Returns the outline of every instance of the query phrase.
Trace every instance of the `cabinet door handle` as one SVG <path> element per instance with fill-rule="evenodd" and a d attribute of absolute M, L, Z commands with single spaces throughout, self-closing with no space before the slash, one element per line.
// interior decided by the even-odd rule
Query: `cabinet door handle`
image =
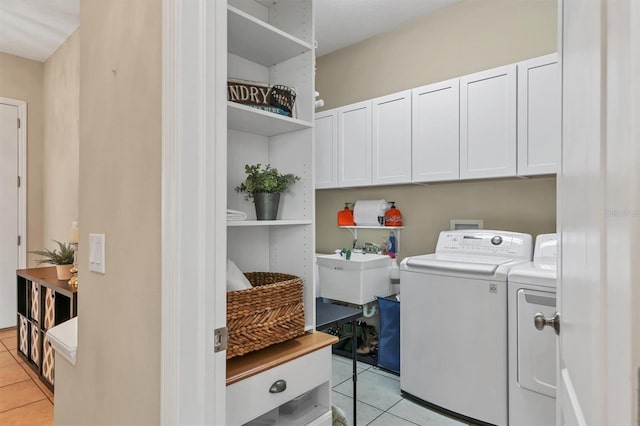
<path fill-rule="evenodd" d="M 285 380 L 278 380 L 272 384 L 269 390 L 270 393 L 280 393 L 286 390 L 287 385 Z"/>

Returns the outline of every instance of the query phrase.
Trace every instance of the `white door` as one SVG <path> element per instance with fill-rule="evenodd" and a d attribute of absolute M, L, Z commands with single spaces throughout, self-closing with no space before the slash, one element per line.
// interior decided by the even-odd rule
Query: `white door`
<path fill-rule="evenodd" d="M 0 197 L 2 205 L 0 216 L 0 245 L 2 252 L 0 259 L 0 329 L 16 326 L 16 270 L 19 266 L 19 251 L 18 240 L 19 230 L 18 215 L 19 211 L 18 186 L 18 122 L 19 112 L 17 106 L 4 103 L 0 103 Z"/>
<path fill-rule="evenodd" d="M 411 91 L 407 90 L 378 98 L 372 100 L 372 120 L 373 172 L 372 183 L 377 185 L 411 183 L 411 148 Z"/>
<path fill-rule="evenodd" d="M 560 151 L 561 127 L 561 104 L 560 71 L 556 53 L 518 63 L 518 118 L 517 122 L 518 130 L 518 175 L 522 176 L 557 173 Z"/>
<path fill-rule="evenodd" d="M 562 159 L 558 182 L 558 221 L 561 238 L 558 302 L 561 319 L 559 343 L 558 412 L 557 425 L 638 425 L 638 383 L 640 371 L 640 270 L 637 263 L 640 258 L 640 159 L 638 118 L 640 112 L 640 38 L 636 28 L 640 18 L 640 6 L 636 0 L 564 0 L 561 4 L 562 41 L 561 46 L 563 109 Z"/>
<path fill-rule="evenodd" d="M 432 181 L 455 180 L 459 179 L 459 110 L 459 79 L 454 79 L 413 89 L 412 96 L 412 182 L 427 182 Z"/>
<path fill-rule="evenodd" d="M 514 64 L 460 77 L 460 179 L 470 179 L 515 176 L 516 172 L 516 65 Z"/>
<path fill-rule="evenodd" d="M 343 187 L 371 185 L 371 180 L 372 161 L 371 142 L 371 100 L 339 108 L 338 113 L 338 186 Z"/>
<path fill-rule="evenodd" d="M 324 111 L 316 114 L 314 131 L 315 135 L 314 147 L 315 151 L 314 168 L 315 166 L 315 188 L 334 188 L 337 186 L 338 148 L 338 129 L 337 110 Z"/>

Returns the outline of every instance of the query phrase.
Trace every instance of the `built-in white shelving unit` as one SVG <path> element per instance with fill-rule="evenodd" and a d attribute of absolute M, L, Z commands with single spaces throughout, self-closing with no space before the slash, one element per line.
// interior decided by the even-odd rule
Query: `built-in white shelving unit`
<path fill-rule="evenodd" d="M 315 299 L 313 277 L 315 246 L 314 214 L 315 200 L 313 155 L 315 48 L 313 9 L 313 0 L 227 0 L 228 80 L 253 82 L 265 85 L 282 85 L 294 88 L 296 95 L 293 118 L 231 102 L 227 103 L 228 130 L 227 151 L 227 208 L 246 212 L 247 221 L 227 221 L 227 255 L 242 271 L 281 272 L 301 277 L 304 284 L 303 296 L 306 330 L 315 330 Z M 227 424 L 262 424 L 264 419 L 275 425 L 331 425 L 330 400 L 331 347 L 325 346 L 227 386 Z M 255 221 L 255 205 L 234 189 L 246 179 L 245 164 L 269 164 L 283 173 L 292 173 L 302 178 L 291 187 L 291 192 L 281 195 L 278 221 Z M 275 396 L 268 393 L 269 387 L 278 379 L 287 380 L 287 390 Z M 309 408 L 293 410 L 291 399 L 307 398 Z M 311 378 L 301 372 L 310 364 L 318 366 L 318 373 Z M 279 358 L 278 349 L 272 349 L 270 357 Z M 324 335 L 316 333 L 301 338 Z M 250 409 L 245 403 L 251 400 Z"/>

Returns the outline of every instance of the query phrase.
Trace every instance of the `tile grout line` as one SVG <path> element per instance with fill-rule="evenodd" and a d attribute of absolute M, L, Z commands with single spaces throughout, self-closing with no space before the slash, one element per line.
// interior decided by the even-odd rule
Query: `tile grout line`
<path fill-rule="evenodd" d="M 32 380 L 30 376 L 28 376 L 28 378 L 24 380 L 22 380 L 15 382 L 0 386 L 0 390 L 1 389 L 20 383 L 21 383 Z"/>
<path fill-rule="evenodd" d="M 17 409 L 29 406 L 30 405 L 43 401 L 43 400 L 47 399 L 46 396 L 44 398 L 26 403 L 25 404 L 14 407 L 11 408 L 6 410 L 0 411 L 0 413 L 4 413 Z"/>
<path fill-rule="evenodd" d="M 420 426 L 418 423 L 413 422 L 413 421 L 403 417 L 400 415 L 389 412 L 389 410 L 390 410 L 404 400 L 406 399 L 403 396 L 400 400 L 395 403 L 384 412 L 387 413 L 395 417 L 397 417 L 403 420 L 415 425 Z"/>
<path fill-rule="evenodd" d="M 28 367 L 30 368 L 19 356 L 17 346 L 16 349 L 16 354 L 13 353 L 11 348 L 10 348 L 5 344 L 4 340 L 12 339 L 17 339 L 17 335 L 15 336 L 8 336 L 0 339 L 0 349 L 5 348 L 5 350 L 0 350 L 0 352 L 8 352 L 11 357 L 16 363 L 25 373 L 27 375 L 27 379 L 18 381 L 7 385 L 0 386 L 0 388 L 3 388 L 28 381 L 31 381 L 42 394 L 43 398 L 5 410 L 0 411 L 2 413 L 17 409 L 46 400 L 54 406 L 54 401 L 49 396 L 29 373 Z"/>
<path fill-rule="evenodd" d="M 27 364 L 19 364 L 28 376 L 29 378 L 36 386 L 45 396 L 53 405 L 53 401 L 49 398 L 48 393 L 43 390 L 42 386 L 47 387 L 41 382 L 37 381 L 32 377 L 27 369 L 27 368 L 31 369 L 30 368 Z M 48 388 L 47 389 L 48 392 L 51 392 Z"/>

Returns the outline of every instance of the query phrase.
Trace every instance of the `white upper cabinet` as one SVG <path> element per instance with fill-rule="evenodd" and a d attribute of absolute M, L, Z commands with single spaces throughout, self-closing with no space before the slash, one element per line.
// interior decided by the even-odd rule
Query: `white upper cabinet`
<path fill-rule="evenodd" d="M 561 135 L 561 104 L 560 69 L 556 53 L 522 62 L 518 64 L 518 175 L 552 174 L 557 172 L 559 159 Z"/>
<path fill-rule="evenodd" d="M 372 126 L 373 168 L 372 183 L 375 185 L 411 183 L 411 91 L 408 90 L 390 95 L 377 98 L 372 100 Z"/>
<path fill-rule="evenodd" d="M 342 107 L 337 110 L 338 118 L 338 187 L 344 187 L 372 185 L 372 152 L 371 145 L 372 139 L 371 116 L 371 100 Z"/>
<path fill-rule="evenodd" d="M 467 179 L 516 176 L 516 65 L 513 64 L 465 76 L 460 78 L 460 179 Z"/>
<path fill-rule="evenodd" d="M 337 186 L 338 166 L 338 122 L 336 109 L 322 112 L 316 114 L 315 123 L 315 182 L 316 188 L 332 188 Z"/>
<path fill-rule="evenodd" d="M 319 113 L 316 117 L 316 147 L 315 152 L 316 188 L 348 187 L 507 177 L 557 173 L 561 134 L 561 94 L 559 66 L 556 53 L 537 58 L 417 88 Z M 288 120 L 287 125 L 305 125 Z"/>
<path fill-rule="evenodd" d="M 459 79 L 454 79 L 413 89 L 412 94 L 412 182 L 421 182 L 455 180 L 459 179 Z"/>

